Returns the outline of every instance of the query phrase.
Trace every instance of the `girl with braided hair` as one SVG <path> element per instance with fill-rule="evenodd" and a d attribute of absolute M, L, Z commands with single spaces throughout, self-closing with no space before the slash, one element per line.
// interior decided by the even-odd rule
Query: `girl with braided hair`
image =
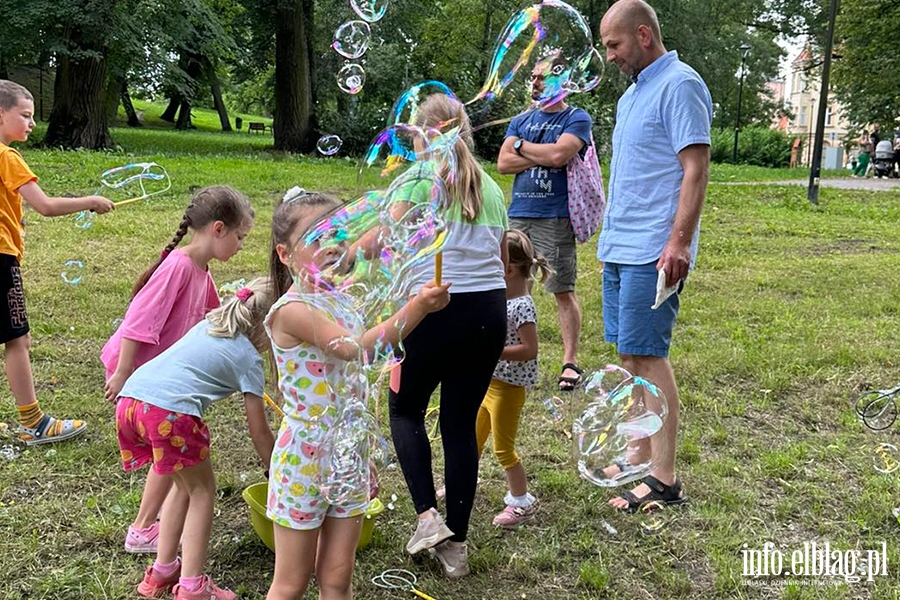
<path fill-rule="evenodd" d="M 245 238 L 253 224 L 254 213 L 247 198 L 239 192 L 227 186 L 210 186 L 197 191 L 185 211 L 177 231 L 160 256 L 138 279 L 133 288 L 133 297 L 121 324 L 102 350 L 101 360 L 106 368 L 105 395 L 108 401 L 115 402 L 126 381 L 134 370 L 162 353 L 220 304 L 216 286 L 208 270 L 208 263 L 213 259 L 226 262 L 241 250 Z M 125 550 L 134 553 L 156 553 L 159 532 L 157 516 L 171 487 L 171 480 L 156 474 L 151 469 L 145 485 L 140 508 L 135 522 L 127 530 Z M 187 246 L 178 247 L 189 230 L 193 233 Z"/>

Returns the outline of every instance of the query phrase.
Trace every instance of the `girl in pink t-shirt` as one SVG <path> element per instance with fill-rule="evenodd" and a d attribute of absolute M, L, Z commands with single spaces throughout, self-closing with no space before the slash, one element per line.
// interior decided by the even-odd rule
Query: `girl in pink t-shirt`
<path fill-rule="evenodd" d="M 115 401 L 126 380 L 135 369 L 162 353 L 205 317 L 206 313 L 220 305 L 215 285 L 208 271 L 208 261 L 215 259 L 226 262 L 241 250 L 245 238 L 253 224 L 254 213 L 247 198 L 232 188 L 224 186 L 211 186 L 200 190 L 194 195 L 172 240 L 162 252 L 160 258 L 139 277 L 133 289 L 133 298 L 121 324 L 102 350 L 101 359 L 106 368 L 105 397 L 111 402 Z M 146 481 L 139 511 L 126 536 L 125 550 L 134 553 L 155 553 L 159 532 L 156 518 L 171 487 L 169 478 L 160 477 L 151 470 Z M 182 248 L 177 247 L 189 229 L 194 230 L 190 242 Z"/>

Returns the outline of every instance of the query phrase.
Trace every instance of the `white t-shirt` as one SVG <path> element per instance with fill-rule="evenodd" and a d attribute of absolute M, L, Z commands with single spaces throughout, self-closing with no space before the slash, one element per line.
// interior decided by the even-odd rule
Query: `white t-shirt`
<path fill-rule="evenodd" d="M 508 322 L 507 329 L 506 346 L 517 345 L 521 343 L 518 329 L 526 323 L 536 323 L 536 309 L 532 297 L 528 294 L 507 300 L 507 316 Z M 537 383 L 538 375 L 538 359 L 523 361 L 509 361 L 503 360 L 499 361 L 492 377 L 509 384 L 524 387 L 530 387 Z"/>

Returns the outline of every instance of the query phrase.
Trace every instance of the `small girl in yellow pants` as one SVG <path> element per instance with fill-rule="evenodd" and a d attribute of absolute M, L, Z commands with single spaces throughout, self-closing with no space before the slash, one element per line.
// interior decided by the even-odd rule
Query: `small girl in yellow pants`
<path fill-rule="evenodd" d="M 489 434 L 493 435 L 494 453 L 505 471 L 509 490 L 505 498 L 507 507 L 493 518 L 493 525 L 511 529 L 534 517 L 536 509 L 536 498 L 527 491 L 526 473 L 515 448 L 515 442 L 520 418 L 526 397 L 526 389 L 537 382 L 538 371 L 537 356 L 538 345 L 535 306 L 529 289 L 536 271 L 540 272 L 542 282 L 551 272 L 547 261 L 538 255 L 528 237 L 519 230 L 509 230 L 507 234 L 509 260 L 505 271 L 508 322 L 506 344 L 477 417 L 476 432 L 479 450 L 483 448 Z"/>

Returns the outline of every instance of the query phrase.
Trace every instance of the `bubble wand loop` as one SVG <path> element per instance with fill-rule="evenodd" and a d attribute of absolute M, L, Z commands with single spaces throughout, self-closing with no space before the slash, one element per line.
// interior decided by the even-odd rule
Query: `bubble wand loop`
<path fill-rule="evenodd" d="M 171 189 L 171 181 L 165 168 L 155 163 L 133 163 L 105 171 L 100 178 L 101 186 L 112 189 L 120 189 L 136 181 L 140 187 L 141 195 L 136 197 L 114 203 L 116 207 L 128 205 L 166 192 Z M 165 181 L 166 185 L 163 189 L 147 192 L 144 181 Z M 119 175 L 139 169 L 139 173 L 118 179 Z"/>
<path fill-rule="evenodd" d="M 436 600 L 435 598 L 422 592 L 415 587 L 418 578 L 410 571 L 403 569 L 388 569 L 371 580 L 375 585 L 384 589 L 393 589 L 409 591 L 424 600 Z"/>

